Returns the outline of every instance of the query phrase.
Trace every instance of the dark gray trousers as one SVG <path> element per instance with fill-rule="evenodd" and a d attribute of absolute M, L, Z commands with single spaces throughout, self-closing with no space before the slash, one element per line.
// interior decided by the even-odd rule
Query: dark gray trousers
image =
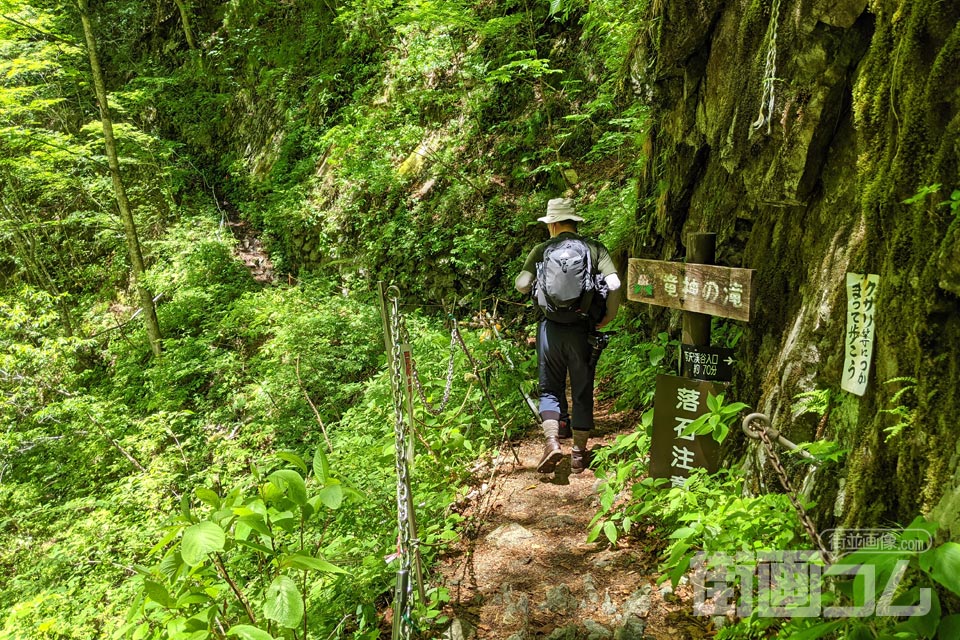
<path fill-rule="evenodd" d="M 570 379 L 572 403 L 571 428 L 590 431 L 593 427 L 593 397 L 594 371 L 589 365 L 591 348 L 588 342 L 589 327 L 586 323 L 564 324 L 542 319 L 538 329 L 538 365 L 540 398 L 539 409 L 543 419 L 554 419 L 567 412 L 566 389 L 567 373 Z"/>

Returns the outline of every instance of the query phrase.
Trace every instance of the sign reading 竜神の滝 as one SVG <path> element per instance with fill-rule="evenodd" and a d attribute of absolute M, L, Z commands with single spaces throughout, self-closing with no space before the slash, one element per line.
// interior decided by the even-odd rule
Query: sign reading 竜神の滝
<path fill-rule="evenodd" d="M 628 285 L 627 296 L 629 300 L 733 319 L 749 321 L 753 295 L 752 270 L 701 264 L 692 264 L 641 259 L 628 259 Z"/>

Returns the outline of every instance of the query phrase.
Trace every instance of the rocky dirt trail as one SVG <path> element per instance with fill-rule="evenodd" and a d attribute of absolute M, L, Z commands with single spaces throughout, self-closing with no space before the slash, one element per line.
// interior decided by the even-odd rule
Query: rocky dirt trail
<path fill-rule="evenodd" d="M 515 640 L 601 640 L 607 638 L 618 640 L 679 640 L 711 636 L 708 619 L 691 617 L 689 586 L 680 586 L 674 594 L 668 581 L 659 588 L 656 583 L 657 550 L 665 544 L 651 535 L 619 543 L 612 549 L 606 540 L 587 544 L 588 527 L 599 506 L 598 488 L 601 482 L 590 469 L 580 474 L 570 474 L 569 455 L 571 440 L 563 440 L 565 459 L 553 474 L 539 474 L 535 468 L 542 450 L 542 439 L 532 432 L 516 446 L 520 465 L 507 450 L 494 470 L 490 470 L 465 513 L 474 524 L 463 542 L 443 558 L 438 569 L 441 582 L 449 589 L 452 600 L 446 612 L 455 621 L 444 637 L 451 640 L 492 639 Z M 638 421 L 638 414 L 613 413 L 609 407 L 600 406 L 590 447 L 592 451 L 612 443 L 618 433 L 630 432 Z"/>

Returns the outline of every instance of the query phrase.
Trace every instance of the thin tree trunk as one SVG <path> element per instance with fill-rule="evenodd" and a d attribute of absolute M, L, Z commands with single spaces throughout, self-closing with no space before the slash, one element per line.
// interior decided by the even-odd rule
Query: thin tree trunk
<path fill-rule="evenodd" d="M 91 66 L 93 81 L 100 109 L 107 159 L 111 174 L 117 203 L 124 226 L 128 252 L 131 263 L 133 285 L 138 291 L 144 313 L 145 322 L 151 348 L 155 355 L 161 355 L 161 335 L 152 294 L 143 283 L 145 268 L 143 257 L 133 217 L 121 177 L 119 162 L 109 109 L 104 80 L 97 53 L 96 41 L 89 18 L 87 0 L 77 0 Z"/>
<path fill-rule="evenodd" d="M 22 205 L 16 198 L 10 178 L 6 175 L 6 181 L 9 192 L 14 196 L 13 206 L 8 204 L 2 191 L 0 191 L 0 205 L 10 216 L 6 219 L 11 223 L 12 231 L 11 241 L 27 265 L 26 273 L 38 283 L 44 281 L 47 286 L 39 285 L 54 296 L 59 312 L 62 326 L 67 337 L 73 337 L 73 330 L 69 307 L 65 298 L 49 270 L 37 254 L 35 241 L 23 231 L 29 218 L 22 209 Z"/>
<path fill-rule="evenodd" d="M 192 35 L 192 31 L 188 8 L 186 4 L 185 0 L 174 0 L 179 10 L 181 18 L 182 26 L 189 49 L 195 50 L 196 46 Z"/>

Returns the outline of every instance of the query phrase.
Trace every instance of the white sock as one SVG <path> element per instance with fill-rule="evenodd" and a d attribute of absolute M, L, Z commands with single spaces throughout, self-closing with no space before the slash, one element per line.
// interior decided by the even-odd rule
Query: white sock
<path fill-rule="evenodd" d="M 544 434 L 546 438 L 558 438 L 559 426 L 559 420 L 544 420 L 542 424 Z"/>

